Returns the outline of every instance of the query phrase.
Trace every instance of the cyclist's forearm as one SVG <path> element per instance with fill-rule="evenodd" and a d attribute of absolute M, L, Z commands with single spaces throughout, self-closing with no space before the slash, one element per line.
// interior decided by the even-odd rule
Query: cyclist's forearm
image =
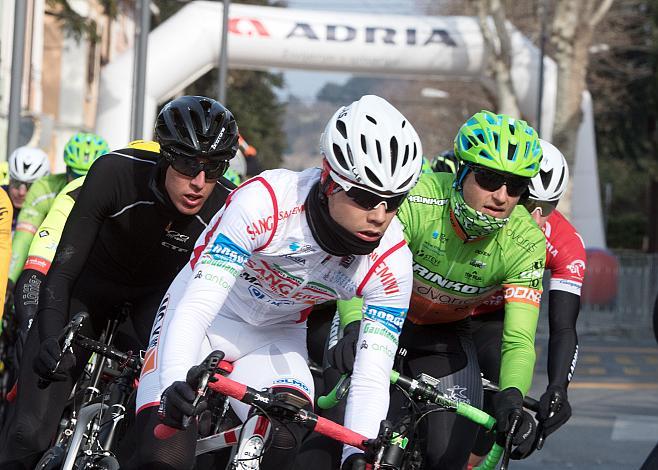
<path fill-rule="evenodd" d="M 580 302 L 580 296 L 569 292 L 551 289 L 549 297 L 549 329 L 550 333 L 548 355 L 548 372 L 549 386 L 557 386 L 566 388 L 571 380 L 576 363 L 578 350 L 578 341 L 576 329 L 576 323 L 579 312 Z"/>
<path fill-rule="evenodd" d="M 501 352 L 500 389 L 514 387 L 520 390 L 524 396 L 530 389 L 536 357 L 534 345 L 535 335 L 539 311 L 536 307 L 530 305 L 518 303 L 506 304 L 506 310 L 504 322 Z"/>
<path fill-rule="evenodd" d="M 28 254 L 29 248 L 34 236 L 34 232 L 29 232 L 25 230 L 17 229 L 13 236 L 12 245 L 12 252 L 9 271 L 9 279 L 15 284 L 23 269 L 24 264 Z"/>
<path fill-rule="evenodd" d="M 337 307 L 340 318 L 340 326 L 343 328 L 350 323 L 361 320 L 363 304 L 363 298 L 355 297 L 349 300 L 337 300 Z"/>

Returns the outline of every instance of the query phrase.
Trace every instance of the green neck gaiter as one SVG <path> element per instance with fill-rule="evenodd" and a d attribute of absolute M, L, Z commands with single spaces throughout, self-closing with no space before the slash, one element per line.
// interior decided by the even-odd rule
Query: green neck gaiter
<path fill-rule="evenodd" d="M 466 241 L 470 241 L 482 238 L 493 234 L 505 226 L 510 218 L 497 218 L 483 213 L 472 208 L 466 203 L 460 190 L 454 187 L 451 189 L 450 202 L 452 211 L 454 218 L 461 228 L 466 236 Z"/>

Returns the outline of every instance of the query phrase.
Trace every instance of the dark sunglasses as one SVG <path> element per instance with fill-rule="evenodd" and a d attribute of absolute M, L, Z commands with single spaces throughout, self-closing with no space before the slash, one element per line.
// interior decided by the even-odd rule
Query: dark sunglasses
<path fill-rule="evenodd" d="M 528 212 L 532 214 L 539 207 L 542 216 L 546 217 L 550 215 L 556 208 L 558 201 L 541 201 L 530 199 L 524 204 Z"/>
<path fill-rule="evenodd" d="M 395 212 L 399 208 L 406 198 L 408 193 L 406 193 L 389 197 L 385 197 L 358 187 L 353 187 L 346 191 L 347 196 L 364 209 L 369 210 L 377 208 L 380 204 L 384 204 L 386 212 Z"/>
<path fill-rule="evenodd" d="M 189 177 L 196 177 L 201 171 L 205 171 L 205 177 L 210 180 L 217 179 L 225 173 L 230 164 L 228 160 L 223 160 L 214 158 L 207 161 L 200 161 L 199 159 L 192 157 L 176 156 L 169 153 L 164 153 L 165 157 L 175 171 Z"/>
<path fill-rule="evenodd" d="M 9 185 L 9 187 L 15 189 L 19 189 L 24 185 L 26 189 L 26 191 L 29 190 L 32 184 L 31 182 L 24 182 L 16 180 L 10 180 Z"/>
<path fill-rule="evenodd" d="M 474 175 L 476 181 L 479 186 L 484 189 L 492 192 L 497 190 L 504 185 L 506 186 L 508 195 L 512 197 L 519 197 L 526 191 L 531 179 L 499 172 L 482 167 L 474 166 L 469 166 Z"/>

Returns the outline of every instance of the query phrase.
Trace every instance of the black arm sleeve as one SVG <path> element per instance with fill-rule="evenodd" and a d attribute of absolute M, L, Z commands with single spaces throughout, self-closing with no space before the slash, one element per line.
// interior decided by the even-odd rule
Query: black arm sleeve
<path fill-rule="evenodd" d="M 53 262 L 47 276 L 45 285 L 41 295 L 38 316 L 39 333 L 41 341 L 49 337 L 57 337 L 69 318 L 69 307 L 71 290 L 84 266 L 104 220 L 115 209 L 117 189 L 122 182 L 117 174 L 116 159 L 111 154 L 98 160 L 92 165 L 65 225 Z"/>
<path fill-rule="evenodd" d="M 551 290 L 549 294 L 549 332 L 548 371 L 549 385 L 558 386 L 566 388 L 571 380 L 577 359 L 578 347 L 578 341 L 576 329 L 576 323 L 580 306 L 580 296 L 575 294 L 559 290 Z"/>

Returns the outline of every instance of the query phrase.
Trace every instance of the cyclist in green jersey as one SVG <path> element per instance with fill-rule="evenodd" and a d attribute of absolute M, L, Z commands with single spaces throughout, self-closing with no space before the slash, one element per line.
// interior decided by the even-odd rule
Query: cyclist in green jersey
<path fill-rule="evenodd" d="M 433 172 L 443 172 L 455 174 L 459 171 L 459 161 L 455 154 L 453 150 L 447 150 L 435 157 L 433 162 L 432 167 Z"/>
<path fill-rule="evenodd" d="M 530 415 L 522 411 L 522 398 L 530 387 L 535 360 L 534 339 L 538 315 L 545 258 L 545 237 L 519 202 L 527 191 L 530 178 L 537 174 L 542 155 L 536 132 L 523 121 L 481 110 L 460 127 L 453 148 L 461 163 L 457 175 L 442 173 L 423 175 L 397 214 L 404 227 L 405 237 L 413 254 L 414 283 L 410 309 L 399 340 L 398 359 L 401 372 L 414 377 L 424 373 L 440 379 L 439 388 L 451 397 L 482 407 L 482 386 L 476 354 L 470 332 L 470 316 L 474 307 L 500 287 L 504 287 L 505 313 L 499 393 L 493 398 L 499 436 L 504 436 L 510 429 L 513 417 L 520 416 L 520 432 L 515 435 L 514 442 L 518 447 L 532 445 L 534 421 Z M 478 427 L 451 413 L 431 413 L 422 420 L 425 432 L 425 469 L 464 469 Z M 356 349 L 370 347 L 359 339 L 360 303 L 358 299 L 338 304 L 345 335 L 329 353 L 330 362 L 341 372 L 350 371 Z M 388 415 L 394 419 L 404 413 L 406 401 L 393 393 Z M 343 468 L 357 468 L 356 457 L 352 457 L 351 465 Z"/>
<path fill-rule="evenodd" d="M 16 228 L 12 241 L 13 248 L 11 257 L 9 278 L 12 283 L 16 282 L 22 271 L 31 242 L 38 228 L 46 216 L 56 196 L 68 182 L 86 174 L 94 160 L 100 156 L 109 152 L 109 147 L 105 139 L 95 134 L 83 133 L 76 133 L 67 143 L 64 150 L 64 158 L 67 168 L 66 173 L 48 175 L 37 180 L 29 189 L 17 221 Z"/>

